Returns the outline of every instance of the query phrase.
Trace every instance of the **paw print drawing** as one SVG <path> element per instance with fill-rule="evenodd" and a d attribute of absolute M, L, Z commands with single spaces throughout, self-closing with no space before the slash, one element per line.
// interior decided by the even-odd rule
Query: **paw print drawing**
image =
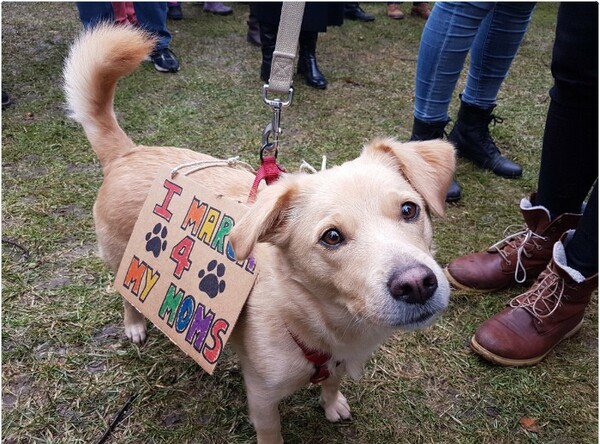
<path fill-rule="evenodd" d="M 157 223 L 154 227 L 152 231 L 146 234 L 146 251 L 152 252 L 155 258 L 159 258 L 158 257 L 162 251 L 165 251 L 167 244 L 165 239 L 168 232 L 166 227 L 163 227 L 161 223 Z"/>
<path fill-rule="evenodd" d="M 225 280 L 219 280 L 224 276 L 226 269 L 225 265 L 216 261 L 218 260 L 212 260 L 208 265 L 206 270 L 208 273 L 201 269 L 197 276 L 200 278 L 199 289 L 211 298 L 213 298 L 224 291 L 226 286 Z"/>

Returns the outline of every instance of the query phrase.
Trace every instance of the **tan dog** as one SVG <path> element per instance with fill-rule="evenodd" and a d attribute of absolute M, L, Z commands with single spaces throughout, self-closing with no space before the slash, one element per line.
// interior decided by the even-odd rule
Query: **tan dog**
<path fill-rule="evenodd" d="M 338 387 L 343 373 L 358 379 L 364 363 L 381 343 L 397 329 L 415 329 L 427 326 L 447 307 L 450 288 L 444 274 L 432 257 L 432 231 L 429 212 L 443 216 L 445 195 L 454 171 L 454 152 L 452 146 L 439 140 L 401 144 L 392 139 L 378 139 L 367 145 L 357 159 L 315 174 L 288 174 L 259 193 L 256 202 L 229 235 L 238 260 L 246 257 L 253 251 L 262 271 L 231 337 L 232 346 L 240 358 L 248 399 L 250 417 L 256 429 L 259 443 L 282 443 L 278 402 L 311 381 L 321 383 L 321 401 L 330 422 L 350 418 L 350 407 Z M 103 167 L 104 180 L 93 208 L 100 254 L 111 269 L 116 272 L 147 192 L 159 168 L 211 157 L 185 149 L 138 146 L 119 127 L 112 107 L 117 79 L 133 71 L 152 49 L 154 41 L 137 29 L 103 25 L 82 35 L 72 47 L 64 72 L 66 93 L 73 118 L 80 122 Z M 204 169 L 190 177 L 218 193 L 245 202 L 254 177 L 251 173 L 227 167 Z M 125 301 L 124 323 L 127 336 L 138 344 L 146 339 L 145 319 Z M 307 359 L 312 350 L 324 363 Z"/>

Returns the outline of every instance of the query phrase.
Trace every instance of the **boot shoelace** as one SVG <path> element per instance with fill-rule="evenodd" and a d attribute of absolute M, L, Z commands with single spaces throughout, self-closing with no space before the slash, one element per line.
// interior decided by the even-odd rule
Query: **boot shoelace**
<path fill-rule="evenodd" d="M 537 250 L 542 248 L 536 241 L 537 239 L 544 240 L 546 239 L 534 232 L 526 226 L 519 232 L 506 236 L 506 233 L 515 225 L 511 225 L 505 229 L 504 233 L 506 237 L 502 240 L 491 246 L 490 249 L 496 249 L 507 264 L 512 265 L 509 256 L 512 251 L 516 250 L 516 256 L 517 260 L 514 277 L 516 282 L 520 284 L 524 283 L 527 278 L 527 271 L 522 260 L 522 254 L 527 258 L 531 258 L 532 254 L 526 249 L 526 245 L 530 242 Z"/>
<path fill-rule="evenodd" d="M 509 304 L 511 307 L 516 308 L 520 307 L 525 308 L 531 313 L 540 321 L 552 315 L 561 304 L 565 288 L 565 283 L 563 279 L 551 270 L 550 265 L 548 265 L 546 270 L 540 276 L 534 285 L 525 293 L 512 299 Z"/>
<path fill-rule="evenodd" d="M 489 129 L 489 124 L 493 124 L 494 128 L 497 124 L 503 123 L 504 119 L 493 114 L 491 114 L 488 119 L 487 124 L 483 128 L 481 135 L 481 140 L 483 144 L 487 143 L 488 146 L 492 146 L 494 150 L 500 152 L 496 145 L 490 134 Z"/>

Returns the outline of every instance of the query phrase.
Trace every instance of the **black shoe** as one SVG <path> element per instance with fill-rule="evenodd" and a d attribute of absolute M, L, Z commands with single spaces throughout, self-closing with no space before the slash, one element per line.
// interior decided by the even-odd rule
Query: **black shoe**
<path fill-rule="evenodd" d="M 451 183 L 447 192 L 446 198 L 446 202 L 456 202 L 460 200 L 462 196 L 461 193 L 461 189 L 457 182 L 453 179 Z"/>
<path fill-rule="evenodd" d="M 412 141 L 418 141 L 438 139 L 443 139 L 445 132 L 445 128 L 449 121 L 433 122 L 426 122 L 421 120 L 414 117 L 412 131 L 410 139 Z"/>
<path fill-rule="evenodd" d="M 180 67 L 179 63 L 174 54 L 168 47 L 166 47 L 154 51 L 150 56 L 156 70 L 162 72 L 175 72 L 179 71 Z"/>
<path fill-rule="evenodd" d="M 459 156 L 469 160 L 481 168 L 489 170 L 502 177 L 511 178 L 517 178 L 522 176 L 522 168 L 501 154 L 489 132 L 489 123 L 494 122 L 502 123 L 501 119 L 492 114 L 494 106 L 487 109 L 480 108 L 464 103 L 461 98 L 461 104 L 456 123 L 448 137 L 449 141 L 453 143 Z"/>
<path fill-rule="evenodd" d="M 445 127 L 449 121 L 435 122 L 430 123 L 422 121 L 414 117 L 412 133 L 410 140 L 413 141 L 423 141 L 437 139 L 443 139 L 445 132 Z M 456 202 L 460 200 L 462 196 L 460 187 L 456 181 L 452 180 L 446 195 L 446 202 Z"/>
<path fill-rule="evenodd" d="M 351 20 L 356 20 L 364 22 L 369 22 L 375 20 L 375 16 L 368 14 L 360 7 L 358 3 L 352 2 L 346 2 L 344 6 L 344 18 Z"/>
<path fill-rule="evenodd" d="M 168 4 L 168 6 L 167 17 L 172 20 L 179 20 L 183 19 L 183 15 L 181 5 L 178 3 L 174 4 Z"/>
<path fill-rule="evenodd" d="M 327 81 L 317 65 L 316 52 L 316 48 L 318 36 L 318 32 L 313 32 L 301 31 L 299 39 L 299 56 L 297 73 L 304 77 L 307 85 L 317 89 L 325 89 L 327 86 Z"/>
<path fill-rule="evenodd" d="M 4 109 L 12 104 L 12 101 L 9 95 L 4 91 L 2 91 L 2 109 Z"/>

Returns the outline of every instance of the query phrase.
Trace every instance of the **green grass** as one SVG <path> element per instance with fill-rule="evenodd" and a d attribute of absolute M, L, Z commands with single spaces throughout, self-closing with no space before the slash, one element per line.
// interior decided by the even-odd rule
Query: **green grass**
<path fill-rule="evenodd" d="M 208 376 L 156 329 L 151 328 L 149 341 L 140 350 L 126 341 L 121 324 L 121 301 L 110 288 L 112 276 L 97 257 L 91 210 L 102 172 L 80 127 L 65 118 L 60 73 L 70 43 L 81 28 L 74 3 L 2 3 L 2 89 L 10 92 L 16 103 L 2 113 L 2 237 L 24 247 L 30 256 L 10 243 L 2 243 L 2 432 L 4 443 L 94 443 L 131 395 L 139 395 L 108 441 L 123 443 L 242 443 L 254 441 L 254 431 L 247 418 L 243 383 L 234 355 L 228 350 L 213 376 Z M 556 349 L 544 362 L 534 368 L 508 369 L 488 365 L 470 351 L 467 340 L 481 322 L 499 310 L 519 289 L 476 297 L 455 291 L 448 311 L 435 326 L 423 332 L 396 334 L 368 362 L 363 380 L 344 382 L 344 391 L 353 408 L 353 423 L 329 425 L 319 407 L 316 388 L 305 388 L 281 404 L 284 438 L 291 443 L 591 443 L 597 441 L 598 374 L 597 305 L 595 297 L 581 333 Z M 123 127 L 138 143 L 183 146 L 222 157 L 240 154 L 255 167 L 262 131 L 271 118 L 269 109 L 261 103 L 260 50 L 245 42 L 247 5 L 235 3 L 233 17 L 204 15 L 199 4 L 184 4 L 184 21 L 168 23 L 174 36 L 172 47 L 182 61 L 179 75 L 158 74 L 148 63 L 119 84 L 116 108 Z M 330 82 L 327 91 L 316 91 L 297 81 L 294 103 L 284 111 L 281 162 L 295 170 L 303 158 L 317 167 L 324 153 L 332 165 L 357 156 L 363 143 L 378 135 L 393 135 L 404 141 L 410 136 L 416 55 L 423 22 L 411 17 L 399 22 L 386 19 L 383 3 L 363 4 L 377 18 L 372 24 L 350 22 L 319 36 L 318 63 Z M 535 190 L 551 75 L 549 71 L 557 4 L 540 2 L 521 49 L 500 93 L 497 113 L 506 120 L 491 131 L 504 152 L 526 170 L 521 180 L 505 180 L 459 160 L 457 177 L 465 195 L 461 203 L 449 206 L 447 219 L 435 219 L 438 259 L 443 265 L 456 256 L 485 248 L 500 239 L 506 226 L 521 223 L 518 200 Z M 540 433 L 527 432 L 518 423 L 523 416 L 537 419 Z M 457 88 L 450 115 L 455 116 L 464 77 Z"/>

